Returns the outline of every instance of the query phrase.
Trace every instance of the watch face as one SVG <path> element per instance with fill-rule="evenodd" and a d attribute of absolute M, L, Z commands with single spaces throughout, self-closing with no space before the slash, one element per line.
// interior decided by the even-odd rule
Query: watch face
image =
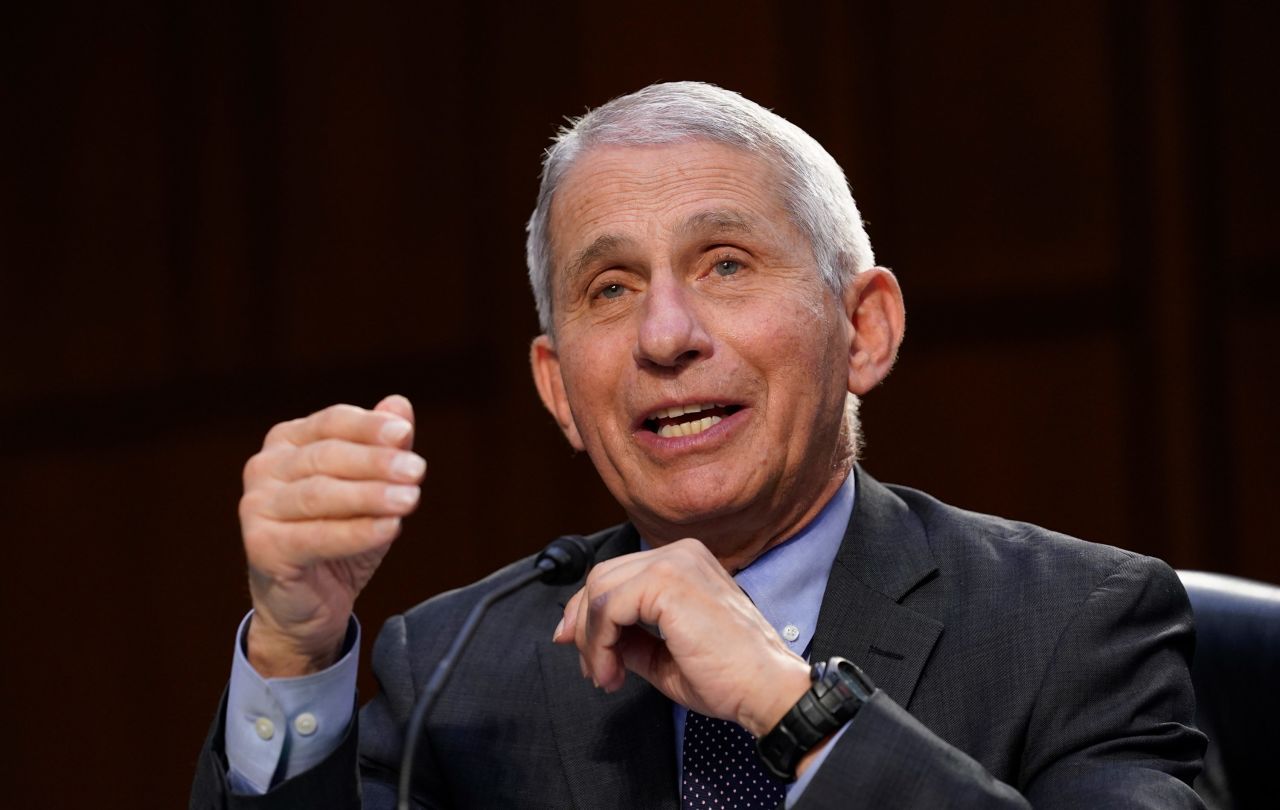
<path fill-rule="evenodd" d="M 857 700 L 859 705 L 869 699 L 871 695 L 875 690 L 875 686 L 862 670 L 850 661 L 842 658 L 833 658 L 828 664 L 834 664 L 840 681 L 851 693 L 851 697 Z"/>

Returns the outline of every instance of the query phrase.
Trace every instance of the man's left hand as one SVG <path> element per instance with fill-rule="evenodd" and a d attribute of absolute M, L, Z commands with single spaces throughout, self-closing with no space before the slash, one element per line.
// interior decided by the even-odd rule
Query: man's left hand
<path fill-rule="evenodd" d="M 553 638 L 557 643 L 577 645 L 583 675 L 609 693 L 620 688 L 628 670 L 641 676 L 675 702 L 706 715 L 736 721 L 757 737 L 769 732 L 809 687 L 809 666 L 790 650 L 743 591 L 699 540 L 685 539 L 665 546 L 609 560 L 594 567 L 583 586 L 566 605 L 563 620 Z"/>

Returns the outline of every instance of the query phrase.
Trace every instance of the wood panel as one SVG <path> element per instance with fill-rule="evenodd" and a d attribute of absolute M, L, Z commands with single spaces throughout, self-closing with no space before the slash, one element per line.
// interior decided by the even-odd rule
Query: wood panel
<path fill-rule="evenodd" d="M 0 597 L 17 645 L 3 679 L 23 745 L 0 766 L 18 805 L 61 806 L 99 785 L 113 786 L 99 806 L 171 807 L 181 803 L 193 758 L 226 672 L 230 633 L 247 603 L 234 515 L 240 467 L 272 423 L 341 400 L 367 404 L 394 390 L 414 398 L 431 467 L 422 507 L 361 604 L 367 643 L 384 617 L 431 593 L 464 583 L 562 533 L 600 527 L 621 517 L 585 458 L 572 454 L 538 404 L 527 375 L 527 345 L 537 327 L 523 272 L 523 228 L 537 185 L 538 154 L 562 119 L 655 79 L 697 78 L 719 82 L 776 109 L 819 137 L 848 171 L 882 262 L 896 269 L 907 293 L 910 329 L 898 370 L 863 406 L 870 470 L 950 500 L 1198 566 L 1280 582 L 1280 555 L 1270 537 L 1280 394 L 1275 367 L 1280 310 L 1280 157 L 1270 35 L 1277 27 L 1275 4 L 1077 3 L 1068 8 L 991 1 L 954 7 L 922 2 L 655 3 L 626 11 L 594 3 L 266 7 L 249 2 L 150 10 L 25 8 L 13 13 L 0 54 L 4 177 L 0 192 L 0 514 L 5 515 L 11 576 Z M 90 717 L 93 735 L 65 732 Z"/>

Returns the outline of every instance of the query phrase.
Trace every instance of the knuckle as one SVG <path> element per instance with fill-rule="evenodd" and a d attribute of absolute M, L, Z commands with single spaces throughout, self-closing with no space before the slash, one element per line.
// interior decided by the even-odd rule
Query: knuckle
<path fill-rule="evenodd" d="M 240 499 L 238 509 L 240 519 L 243 523 L 248 522 L 257 517 L 262 511 L 264 498 L 257 490 L 245 492 Z"/>
<path fill-rule="evenodd" d="M 715 562 L 709 551 L 701 541 L 694 538 L 685 538 L 672 545 L 674 558 L 681 560 L 682 567 L 691 568 L 709 560 Z"/>
<path fill-rule="evenodd" d="M 688 554 L 697 555 L 706 547 L 698 540 L 691 537 L 686 537 L 671 546 L 682 554 Z"/>
<path fill-rule="evenodd" d="M 393 478 L 396 474 L 393 468 L 394 462 L 401 451 L 395 448 L 385 447 L 379 447 L 371 450 L 372 466 L 379 470 L 381 475 L 388 478 Z"/>
<path fill-rule="evenodd" d="M 353 406 L 339 403 L 327 407 L 317 412 L 311 416 L 318 433 L 325 436 L 332 435 L 342 423 L 353 411 L 357 410 Z"/>
<path fill-rule="evenodd" d="M 343 539 L 347 539 L 365 544 L 371 543 L 377 539 L 373 526 L 375 522 L 370 518 L 353 521 L 347 521 L 345 526 L 342 529 Z"/>
<path fill-rule="evenodd" d="M 315 518 L 321 514 L 325 498 L 325 492 L 326 488 L 321 480 L 313 477 L 297 484 L 297 507 L 302 516 L 306 518 Z"/>
<path fill-rule="evenodd" d="M 393 531 L 388 535 L 376 529 L 377 522 L 377 518 L 368 518 L 360 522 L 360 528 L 358 534 L 358 538 L 366 543 L 381 543 L 388 544 L 394 541 L 400 535 L 401 528 L 398 524 Z"/>
<path fill-rule="evenodd" d="M 314 414 L 310 418 L 313 422 L 318 434 L 323 435 L 327 435 L 331 432 L 338 417 L 337 406 L 330 406 Z"/>
<path fill-rule="evenodd" d="M 661 578 L 666 579 L 675 577 L 682 571 L 683 567 L 668 557 L 663 557 L 653 562 L 650 567 L 650 571 L 655 575 Z"/>
<path fill-rule="evenodd" d="M 296 526 L 286 525 L 280 527 L 278 531 L 271 532 L 268 537 L 268 541 L 274 545 L 277 553 L 281 554 L 288 558 L 297 558 L 304 555 L 308 549 L 308 539 L 313 539 L 316 535 L 315 529 L 311 528 L 306 532 L 298 531 Z"/>
<path fill-rule="evenodd" d="M 589 570 L 580 593 L 583 600 L 590 604 L 596 594 L 600 592 L 602 588 L 602 581 L 607 575 L 608 571 L 600 566 L 595 566 Z"/>
<path fill-rule="evenodd" d="M 246 462 L 243 468 L 242 475 L 242 481 L 246 490 L 250 489 L 262 475 L 264 463 L 261 452 L 250 457 Z"/>
<path fill-rule="evenodd" d="M 324 474 L 329 471 L 337 469 L 340 455 L 338 451 L 338 443 L 334 440 L 326 439 L 309 446 L 306 455 L 304 466 L 307 474 L 312 476 Z"/>
<path fill-rule="evenodd" d="M 263 448 L 278 444 L 289 443 L 288 435 L 292 431 L 296 430 L 306 420 L 299 418 L 278 423 L 269 430 L 264 440 Z"/>
<path fill-rule="evenodd" d="M 364 410 L 350 404 L 340 403 L 328 407 L 321 412 L 326 427 L 332 429 L 338 426 L 363 412 Z"/>
<path fill-rule="evenodd" d="M 268 522 L 257 520 L 253 520 L 242 523 L 242 539 L 246 552 L 251 559 L 255 556 L 255 551 L 264 549 L 276 543 L 278 533 L 274 531 Z"/>

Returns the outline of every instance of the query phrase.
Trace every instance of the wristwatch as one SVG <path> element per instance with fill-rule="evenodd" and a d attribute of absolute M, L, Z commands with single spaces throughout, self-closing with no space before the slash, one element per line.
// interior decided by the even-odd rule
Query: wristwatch
<path fill-rule="evenodd" d="M 796 767 L 805 754 L 854 717 L 863 704 L 869 699 L 876 688 L 867 676 L 853 663 L 841 657 L 834 657 L 825 662 L 814 664 L 810 674 L 812 685 L 771 731 L 757 740 L 758 753 L 767 770 L 776 778 L 789 783 L 796 779 Z"/>

